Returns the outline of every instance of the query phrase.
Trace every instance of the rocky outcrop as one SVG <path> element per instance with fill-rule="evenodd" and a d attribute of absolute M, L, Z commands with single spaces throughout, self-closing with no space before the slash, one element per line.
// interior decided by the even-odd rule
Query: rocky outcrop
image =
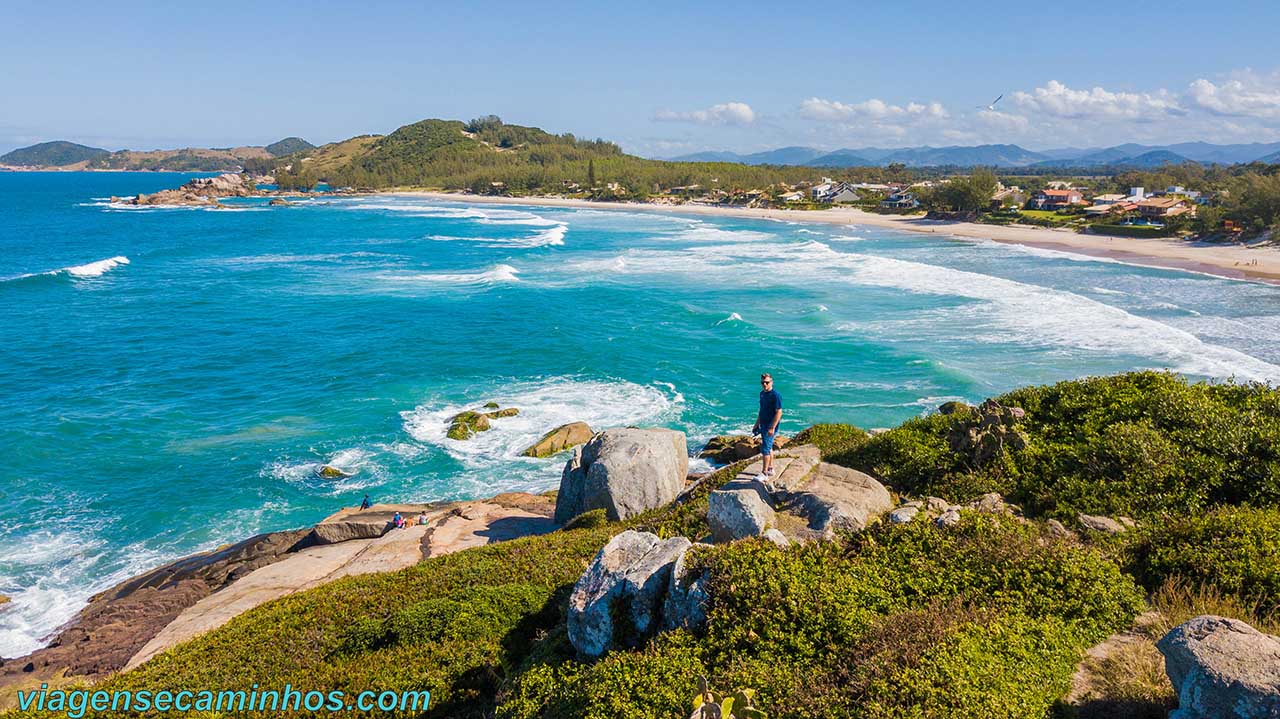
<path fill-rule="evenodd" d="M 972 466 L 981 466 L 992 460 L 1006 448 L 1013 450 L 1023 449 L 1027 443 L 1027 436 L 1016 426 L 1025 416 L 1025 411 L 1017 407 L 1006 407 L 990 399 L 975 410 L 958 406 L 952 408 L 948 414 L 964 415 L 964 419 L 956 423 L 948 432 L 948 442 L 952 451 L 967 458 Z"/>
<path fill-rule="evenodd" d="M 96 679 L 121 670 L 133 655 L 185 609 L 256 570 L 281 560 L 306 544 L 307 530 L 292 530 L 259 535 L 216 550 L 180 559 L 128 580 L 92 597 L 86 607 L 43 648 L 17 660 L 4 662 L 0 667 L 0 688 L 63 674 Z"/>
<path fill-rule="evenodd" d="M 877 480 L 859 471 L 827 463 L 819 463 L 810 476 L 788 500 L 787 509 L 808 519 L 810 529 L 824 533 L 836 531 L 859 531 L 893 508 L 892 498 L 888 490 Z"/>
<path fill-rule="evenodd" d="M 228 173 L 213 177 L 202 177 L 194 178 L 177 189 L 165 190 L 151 194 L 140 194 L 135 197 L 124 199 L 113 197 L 111 201 L 134 205 L 202 206 L 219 207 L 218 198 L 235 197 L 248 197 L 262 194 L 256 187 L 256 180 L 247 175 L 236 173 Z"/>
<path fill-rule="evenodd" d="M 567 628 L 570 642 L 580 654 L 586 657 L 598 657 L 614 645 L 618 624 L 616 612 L 627 612 L 636 635 L 625 639 L 637 640 L 659 626 L 669 587 L 673 567 L 690 547 L 690 542 L 682 536 L 662 541 L 654 534 L 629 530 L 617 535 L 608 542 L 577 582 L 570 596 L 567 617 Z"/>
<path fill-rule="evenodd" d="M 575 449 L 563 472 L 556 503 L 555 520 L 561 524 L 584 512 L 595 509 L 605 509 L 609 519 L 614 522 L 669 503 L 681 493 L 688 471 L 688 457 L 684 434 L 673 430 L 628 428 L 606 430 L 595 435 L 585 444 Z"/>
<path fill-rule="evenodd" d="M 735 479 L 709 494 L 707 516 L 713 542 L 725 542 L 759 536 L 775 525 L 776 517 L 769 491 L 759 481 L 752 479 Z"/>
<path fill-rule="evenodd" d="M 593 433 L 588 424 L 584 422 L 574 422 L 559 426 L 545 434 L 536 442 L 522 452 L 523 456 L 542 458 L 549 457 L 589 441 Z"/>
<path fill-rule="evenodd" d="M 515 416 L 519 414 L 518 408 L 511 408 L 497 409 L 497 404 L 491 403 L 485 407 L 493 407 L 492 411 L 483 412 L 468 410 L 457 414 L 452 417 L 446 434 L 448 438 L 456 440 L 465 440 L 469 439 L 479 432 L 488 431 L 492 426 L 490 420 Z"/>
<path fill-rule="evenodd" d="M 403 508 L 398 506 L 384 505 L 375 505 L 369 509 L 346 508 L 326 518 L 314 526 L 309 537 L 313 544 L 333 544 L 358 539 L 371 539 L 381 537 L 392 528 L 392 523 L 395 513 Z M 412 510 L 404 509 L 401 516 L 409 516 L 404 513 Z"/>
<path fill-rule="evenodd" d="M 1166 672 L 1178 695 L 1179 707 L 1169 715 L 1170 719 L 1274 719 L 1280 716 L 1280 638 L 1261 633 L 1245 622 L 1217 616 L 1199 616 L 1173 629 L 1156 644 L 1165 659 Z"/>
<path fill-rule="evenodd" d="M 748 459 L 760 454 L 761 446 L 761 440 L 758 436 L 744 435 L 734 435 L 730 436 L 719 436 L 712 438 L 698 455 L 717 464 L 725 465 Z M 786 447 L 789 441 L 786 437 L 779 435 L 775 438 L 775 449 L 781 449 Z"/>

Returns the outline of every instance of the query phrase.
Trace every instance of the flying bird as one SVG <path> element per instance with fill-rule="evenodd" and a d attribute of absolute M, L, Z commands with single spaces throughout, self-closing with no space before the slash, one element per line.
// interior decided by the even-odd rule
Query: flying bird
<path fill-rule="evenodd" d="M 977 109 L 981 109 L 989 111 L 995 111 L 995 107 L 998 102 L 1003 98 L 1003 94 L 1001 94 L 987 106 L 977 106 Z"/>

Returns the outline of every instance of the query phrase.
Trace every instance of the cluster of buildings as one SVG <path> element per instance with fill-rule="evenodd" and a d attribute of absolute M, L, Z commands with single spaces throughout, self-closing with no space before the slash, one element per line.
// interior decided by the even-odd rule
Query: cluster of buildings
<path fill-rule="evenodd" d="M 1171 186 L 1162 191 L 1148 193 L 1144 187 L 1131 187 L 1128 194 L 1113 193 L 1087 196 L 1083 190 L 1061 183 L 1052 183 L 1048 188 L 1035 192 L 1027 206 L 1034 209 L 1061 211 L 1081 208 L 1086 216 L 1101 218 L 1131 214 L 1135 213 L 1143 219 L 1156 222 L 1182 215 L 1194 216 L 1198 205 L 1208 203 L 1208 198 L 1201 193 L 1178 186 Z"/>

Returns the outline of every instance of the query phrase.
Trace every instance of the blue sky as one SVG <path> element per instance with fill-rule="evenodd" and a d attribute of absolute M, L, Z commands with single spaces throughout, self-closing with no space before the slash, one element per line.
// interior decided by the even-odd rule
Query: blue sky
<path fill-rule="evenodd" d="M 48 139 L 70 139 L 113 149 L 260 144 L 297 134 L 319 144 L 369 132 L 382 133 L 424 117 L 467 118 L 493 112 L 512 122 L 618 141 L 629 151 L 659 157 L 708 148 L 750 151 L 795 144 L 824 148 L 1013 142 L 1033 149 L 1196 140 L 1223 142 L 1280 142 L 1280 54 L 1274 52 L 1280 5 L 1274 2 L 1054 3 L 937 2 L 881 3 L 536 3 L 326 2 L 296 3 L 50 2 L 1 5 L 0 151 Z M 1003 93 L 995 111 L 978 109 Z"/>

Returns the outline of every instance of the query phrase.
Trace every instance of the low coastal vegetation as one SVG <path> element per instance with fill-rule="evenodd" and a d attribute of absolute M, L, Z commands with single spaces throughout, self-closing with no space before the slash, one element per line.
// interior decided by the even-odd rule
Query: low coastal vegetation
<path fill-rule="evenodd" d="M 567 636 L 566 606 L 572 586 L 605 542 L 627 528 L 696 539 L 707 535 L 707 496 L 745 465 L 730 465 L 709 476 L 677 502 L 619 522 L 609 522 L 600 509 L 571 521 L 560 531 L 436 557 L 399 572 L 351 577 L 271 602 L 101 685 L 107 689 L 236 689 L 285 685 L 322 690 L 429 689 L 432 717 L 685 717 L 704 677 L 713 688 L 754 690 L 754 703 L 770 717 L 1009 717 L 1162 716 L 1175 703 L 1152 642 L 1173 625 L 1198 612 L 1234 616 L 1274 632 L 1280 605 L 1280 391 L 1265 385 L 1191 383 L 1170 373 L 1142 372 L 1017 389 L 978 409 L 958 403 L 874 436 L 848 425 L 816 425 L 792 440 L 818 446 L 825 460 L 872 473 L 903 498 L 938 495 L 957 503 L 995 490 L 1022 507 L 1025 518 L 966 510 L 951 528 L 931 521 L 885 522 L 828 541 L 780 546 L 756 538 L 697 550 L 691 561 L 708 576 L 708 622 L 698 631 L 679 629 L 645 639 L 618 625 L 615 649 L 594 662 L 578 658 Z M 1080 514 L 1131 515 L 1137 528 L 1109 535 L 1081 532 Z M 1116 648 L 1081 661 L 1087 650 L 1105 641 Z"/>

